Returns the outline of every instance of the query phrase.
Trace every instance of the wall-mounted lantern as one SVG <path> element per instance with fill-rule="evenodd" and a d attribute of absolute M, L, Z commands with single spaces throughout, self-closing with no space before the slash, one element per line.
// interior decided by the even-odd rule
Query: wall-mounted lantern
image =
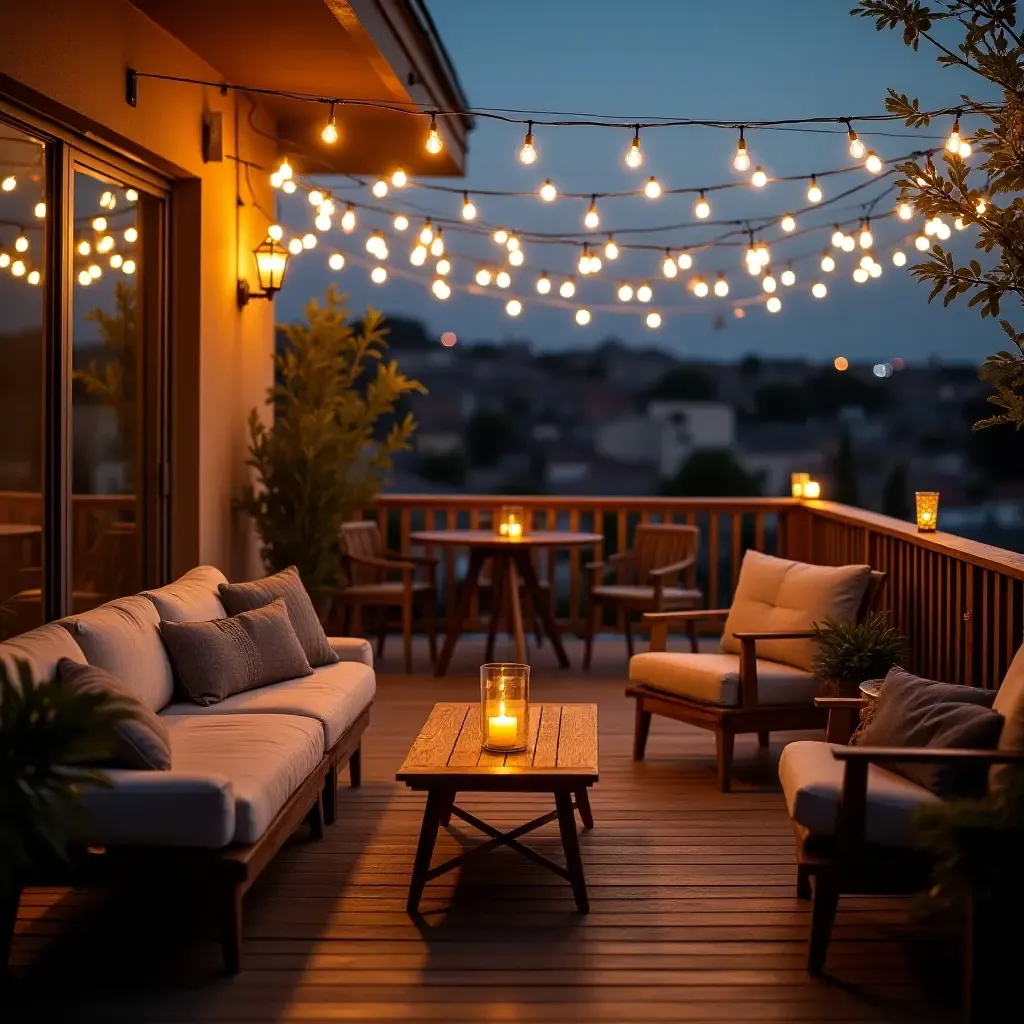
<path fill-rule="evenodd" d="M 261 292 L 253 292 L 246 280 L 240 279 L 238 283 L 238 303 L 240 308 L 246 306 L 251 298 L 272 299 L 281 288 L 284 280 L 289 258 L 289 251 L 277 241 L 269 237 L 253 250 Z"/>

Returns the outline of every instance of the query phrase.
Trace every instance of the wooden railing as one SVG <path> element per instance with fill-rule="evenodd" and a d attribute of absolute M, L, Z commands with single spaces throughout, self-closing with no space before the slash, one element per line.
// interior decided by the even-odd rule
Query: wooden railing
<path fill-rule="evenodd" d="M 818 564 L 865 563 L 888 574 L 881 601 L 896 627 L 907 635 L 913 652 L 912 669 L 930 677 L 987 687 L 997 687 L 1022 640 L 1024 629 L 1024 556 L 945 533 L 919 533 L 912 524 L 830 502 L 800 502 L 782 498 L 590 498 L 538 496 L 382 495 L 374 513 L 390 546 L 409 551 L 411 533 L 424 529 L 489 527 L 493 513 L 503 504 L 514 503 L 527 509 L 535 529 L 579 530 L 601 534 L 604 541 L 592 548 L 537 553 L 537 574 L 551 586 L 560 623 L 566 630 L 580 632 L 586 615 L 584 563 L 629 547 L 637 523 L 676 522 L 699 526 L 702 534 L 698 581 L 708 607 L 725 607 L 731 601 L 744 551 L 750 548 Z M 440 550 L 443 613 L 454 614 L 457 586 L 465 567 L 457 552 Z M 486 618 L 478 603 L 471 611 L 468 630 L 482 629 Z"/>

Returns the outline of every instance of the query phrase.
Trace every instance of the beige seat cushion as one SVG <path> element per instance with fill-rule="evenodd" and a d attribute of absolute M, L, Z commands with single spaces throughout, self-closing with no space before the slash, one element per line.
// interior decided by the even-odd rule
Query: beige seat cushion
<path fill-rule="evenodd" d="M 992 709 L 1003 715 L 1005 721 L 998 745 L 999 750 L 1019 751 L 1024 750 L 1024 646 L 1018 650 L 997 692 Z M 1007 770 L 1007 766 L 993 766 L 990 773 L 990 782 L 996 785 Z"/>
<path fill-rule="evenodd" d="M 653 604 L 654 590 L 653 586 L 637 585 L 608 585 L 594 588 L 591 592 L 593 597 L 623 604 L 649 605 Z M 665 610 L 681 607 L 690 607 L 700 604 L 703 596 L 701 590 L 672 587 L 665 587 L 662 592 L 662 605 Z"/>
<path fill-rule="evenodd" d="M 161 712 L 161 719 L 187 715 L 201 715 L 257 713 L 289 714 L 307 717 L 320 723 L 323 729 L 325 750 L 331 748 L 371 702 L 375 692 L 375 677 L 372 669 L 360 662 L 349 661 L 319 667 L 310 675 L 239 693 L 206 707 L 187 702 L 180 702 L 170 705 Z"/>
<path fill-rule="evenodd" d="M 725 706 L 738 706 L 740 693 L 739 682 L 740 658 L 732 654 L 698 654 L 663 652 L 648 652 L 633 656 L 630 660 L 629 677 L 632 682 L 644 684 L 675 695 L 706 703 Z M 818 691 L 818 681 L 813 674 L 790 666 L 758 658 L 758 705 L 787 705 L 810 704 Z"/>
<path fill-rule="evenodd" d="M 214 566 L 204 565 L 191 570 L 172 583 L 157 589 L 143 592 L 143 596 L 152 601 L 156 607 L 161 621 L 182 622 L 209 621 L 226 617 L 226 612 L 218 594 L 219 584 L 228 582 L 223 573 Z"/>
<path fill-rule="evenodd" d="M 85 654 L 68 631 L 55 622 L 36 628 L 0 643 L 0 660 L 7 668 L 12 680 L 18 679 L 17 661 L 22 660 L 29 664 L 36 682 L 53 680 L 57 675 L 57 663 L 65 657 L 81 665 L 86 662 Z"/>
<path fill-rule="evenodd" d="M 324 757 L 323 731 L 319 723 L 307 717 L 269 714 L 253 714 L 164 717 L 170 735 L 172 768 L 169 772 L 109 771 L 113 789 L 87 789 L 85 804 L 87 815 L 74 833 L 74 840 L 95 845 L 165 845 L 216 848 L 233 843 L 252 843 L 263 834 L 286 801 Z"/>
<path fill-rule="evenodd" d="M 806 631 L 828 616 L 841 620 L 856 618 L 871 576 L 870 565 L 854 565 L 834 567 L 813 565 L 787 560 L 749 550 L 744 557 L 736 590 L 724 630 L 721 645 L 723 652 L 738 654 L 741 646 L 734 634 L 744 632 Z M 758 641 L 757 652 L 759 656 L 810 671 L 815 646 L 810 640 Z"/>
<path fill-rule="evenodd" d="M 172 668 L 159 633 L 160 619 L 155 605 L 145 597 L 137 595 L 117 599 L 81 614 L 60 620 L 59 624 L 69 631 L 90 664 L 103 668 L 123 682 L 138 700 L 153 711 L 157 711 L 171 702 L 174 687 Z"/>
<path fill-rule="evenodd" d="M 813 833 L 827 835 L 835 834 L 840 806 L 845 766 L 833 756 L 831 744 L 815 741 L 797 741 L 787 745 L 780 756 L 779 773 L 790 817 Z M 864 837 L 871 843 L 902 847 L 914 847 L 917 838 L 912 816 L 919 806 L 938 802 L 939 798 L 922 786 L 875 765 L 869 767 Z"/>

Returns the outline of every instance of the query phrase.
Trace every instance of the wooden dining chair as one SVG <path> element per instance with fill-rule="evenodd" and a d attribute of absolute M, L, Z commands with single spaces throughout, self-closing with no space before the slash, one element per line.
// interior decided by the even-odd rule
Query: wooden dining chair
<path fill-rule="evenodd" d="M 378 657 L 382 657 L 387 633 L 389 609 L 400 608 L 405 671 L 412 672 L 412 636 L 414 612 L 418 604 L 427 635 L 431 665 L 436 662 L 437 558 L 398 552 L 385 548 L 377 523 L 361 521 L 343 524 L 339 537 L 345 583 L 335 596 L 343 615 L 343 629 L 353 635 L 363 635 L 363 607 L 379 608 Z M 424 569 L 426 579 L 415 579 L 416 568 Z"/>
<path fill-rule="evenodd" d="M 611 607 L 622 613 L 628 656 L 632 657 L 634 652 L 631 615 L 699 608 L 704 594 L 695 586 L 696 564 L 700 533 L 696 526 L 671 524 L 642 524 L 637 527 L 633 548 L 611 555 L 608 559 L 587 564 L 585 568 L 588 573 L 588 613 L 585 647 L 584 668 L 590 668 L 594 636 L 600 624 L 604 607 Z M 618 570 L 618 581 L 612 585 L 604 583 L 604 577 L 612 570 Z M 690 633 L 693 650 L 697 650 L 696 629 Z"/>

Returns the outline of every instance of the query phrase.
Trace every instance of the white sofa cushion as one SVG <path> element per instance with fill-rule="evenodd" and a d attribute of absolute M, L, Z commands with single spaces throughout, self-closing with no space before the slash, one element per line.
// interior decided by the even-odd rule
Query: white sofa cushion
<path fill-rule="evenodd" d="M 835 834 L 841 801 L 845 765 L 833 756 L 831 744 L 818 741 L 797 741 L 787 745 L 780 756 L 779 773 L 790 817 L 813 833 L 827 835 Z M 880 766 L 869 765 L 864 837 L 871 843 L 902 847 L 914 847 L 917 839 L 912 816 L 919 806 L 938 802 L 939 798 L 929 790 Z"/>
<path fill-rule="evenodd" d="M 56 623 L 51 623 L 36 628 L 0 643 L 0 659 L 6 666 L 13 681 L 17 679 L 16 661 L 24 660 L 30 665 L 36 682 L 53 680 L 57 675 L 57 663 L 65 657 L 81 665 L 86 662 L 85 654 L 68 631 Z"/>
<path fill-rule="evenodd" d="M 159 634 L 159 617 L 155 605 L 145 597 L 136 595 L 117 599 L 81 614 L 60 620 L 60 624 L 69 631 L 84 653 L 87 661 L 106 670 L 124 683 L 135 697 L 147 707 L 156 712 L 171 702 L 174 690 L 172 668 Z"/>
<path fill-rule="evenodd" d="M 167 719 L 181 716 L 256 713 L 286 714 L 302 716 L 318 721 L 323 728 L 325 748 L 330 750 L 373 699 L 375 691 L 375 677 L 372 669 L 360 662 L 338 662 L 315 669 L 312 674 L 232 695 L 207 707 L 185 702 L 171 704 L 161 712 L 161 717 Z"/>
<path fill-rule="evenodd" d="M 164 717 L 170 735 L 172 769 L 166 772 L 110 771 L 113 789 L 88 788 L 85 798 L 86 818 L 72 836 L 75 841 L 98 845 L 164 845 L 218 848 L 232 843 L 249 844 L 262 836 L 282 806 L 321 761 L 324 752 L 323 731 L 319 723 L 311 718 L 276 714 L 242 715 L 225 715 Z"/>
<path fill-rule="evenodd" d="M 739 678 L 741 658 L 734 654 L 701 654 L 665 652 L 646 652 L 630 658 L 629 677 L 632 682 L 644 684 L 671 694 L 706 703 L 725 706 L 738 706 L 740 698 Z M 758 705 L 794 705 L 811 703 L 819 688 L 819 683 L 813 674 L 788 665 L 757 658 Z"/>
<path fill-rule="evenodd" d="M 734 634 L 740 632 L 805 631 L 827 616 L 842 620 L 855 618 L 872 575 L 869 565 L 823 566 L 791 561 L 748 549 L 744 556 L 735 594 L 722 636 L 721 649 L 725 653 L 740 654 L 741 644 Z M 761 657 L 811 671 L 815 646 L 811 640 L 758 641 L 757 653 Z"/>
<path fill-rule="evenodd" d="M 221 571 L 214 566 L 204 565 L 191 570 L 172 583 L 157 589 L 143 592 L 142 596 L 152 601 L 158 612 L 161 621 L 182 622 L 208 621 L 223 618 L 227 615 L 218 593 L 220 583 L 227 583 L 227 579 Z"/>
<path fill-rule="evenodd" d="M 328 637 L 327 641 L 333 651 L 341 662 L 361 662 L 373 669 L 373 657 L 371 644 L 366 640 L 361 638 L 341 637 Z"/>

